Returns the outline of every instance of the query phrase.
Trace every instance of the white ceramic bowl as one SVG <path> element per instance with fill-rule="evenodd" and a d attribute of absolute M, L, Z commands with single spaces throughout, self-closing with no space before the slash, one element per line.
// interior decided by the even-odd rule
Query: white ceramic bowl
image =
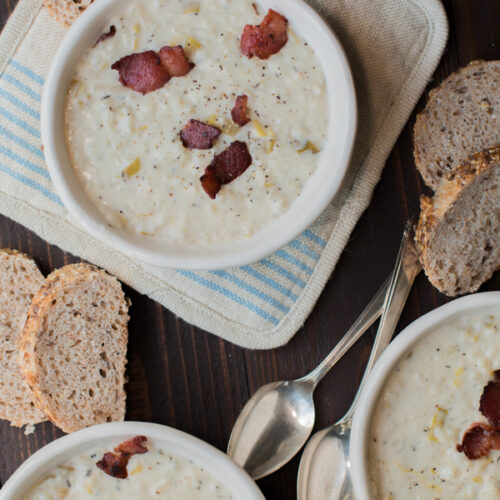
<path fill-rule="evenodd" d="M 426 314 L 405 328 L 388 347 L 376 363 L 364 389 L 361 394 L 354 417 L 351 434 L 351 446 L 350 450 L 351 466 L 351 473 L 354 486 L 355 497 L 359 500 L 370 500 L 368 482 L 369 476 L 368 471 L 367 450 L 372 416 L 380 393 L 387 378 L 398 361 L 409 348 L 429 333 L 461 316 L 469 315 L 480 310 L 496 306 L 500 309 L 500 292 L 483 292 L 485 293 L 474 294 L 457 299 Z"/>
<path fill-rule="evenodd" d="M 52 442 L 39 450 L 21 465 L 5 484 L 0 492 L 0 500 L 21 500 L 31 487 L 49 474 L 51 470 L 72 458 L 94 448 L 109 445 L 110 450 L 119 443 L 138 435 L 145 435 L 156 446 L 192 460 L 204 468 L 228 488 L 238 500 L 266 500 L 249 475 L 237 465 L 225 454 L 206 443 L 190 435 L 175 429 L 158 424 L 139 422 L 118 422 L 98 425 L 67 435 Z"/>
<path fill-rule="evenodd" d="M 302 0 L 257 0 L 264 8 L 271 7 L 284 14 L 289 20 L 294 30 L 312 46 L 323 66 L 329 99 L 329 112 L 330 120 L 327 139 L 317 170 L 308 182 L 301 196 L 282 217 L 252 237 L 241 241 L 197 248 L 152 241 L 139 236 L 133 236 L 118 228 L 110 228 L 101 214 L 84 193 L 71 166 L 64 139 L 64 110 L 66 94 L 76 64 L 84 52 L 108 26 L 108 20 L 131 2 L 148 0 L 100 0 L 85 11 L 69 30 L 55 56 L 47 77 L 44 89 L 41 110 L 41 131 L 46 161 L 53 183 L 66 208 L 89 233 L 132 257 L 153 264 L 168 267 L 190 269 L 218 269 L 245 265 L 259 260 L 288 243 L 308 227 L 326 207 L 338 190 L 348 166 L 355 134 L 357 116 L 355 93 L 349 66 L 338 40 L 318 14 Z"/>

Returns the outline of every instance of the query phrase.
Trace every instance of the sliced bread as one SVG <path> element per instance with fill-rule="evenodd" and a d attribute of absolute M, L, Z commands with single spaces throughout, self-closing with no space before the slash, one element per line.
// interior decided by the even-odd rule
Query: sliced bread
<path fill-rule="evenodd" d="M 33 392 L 36 403 L 53 423 L 67 433 L 99 423 L 124 420 L 126 394 L 124 390 L 127 340 L 128 305 L 119 281 L 101 270 L 86 264 L 74 264 L 58 269 L 48 276 L 45 283 L 35 295 L 29 308 L 27 320 L 22 333 L 20 363 L 27 381 Z"/>
<path fill-rule="evenodd" d="M 69 27 L 77 18 L 94 0 L 44 0 L 44 5 L 52 16 L 60 23 L 67 27 Z"/>
<path fill-rule="evenodd" d="M 33 424 L 46 420 L 45 415 L 34 405 L 30 390 L 23 377 L 19 363 L 19 343 L 21 331 L 32 298 L 43 283 L 44 278 L 33 259 L 28 256 L 13 250 L 4 249 L 0 251 L 0 412 L 0 418 L 8 420 L 15 426 L 22 426 L 26 424 Z"/>
<path fill-rule="evenodd" d="M 438 87 L 430 92 L 426 107 L 417 117 L 414 129 L 414 155 L 416 165 L 426 184 L 434 190 L 438 188 L 448 172 L 475 153 L 500 144 L 500 60 L 492 61 L 475 61 L 453 73 Z"/>
<path fill-rule="evenodd" d="M 416 233 L 416 242 L 422 264 L 426 274 L 433 285 L 446 295 L 451 296 L 474 292 L 500 268 L 500 146 L 472 156 L 448 175 L 432 198 L 421 197 L 421 212 Z"/>

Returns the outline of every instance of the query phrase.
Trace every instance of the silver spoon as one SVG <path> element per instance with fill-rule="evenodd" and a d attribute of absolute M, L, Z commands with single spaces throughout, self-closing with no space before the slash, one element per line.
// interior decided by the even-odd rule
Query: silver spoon
<path fill-rule="evenodd" d="M 350 408 L 344 417 L 332 426 L 316 433 L 310 440 L 304 449 L 299 468 L 297 486 L 297 500 L 332 500 L 336 499 L 349 500 L 353 498 L 349 456 L 350 436 L 353 416 L 360 393 L 376 360 L 390 342 L 406 300 L 415 278 L 421 269 L 415 249 L 413 237 L 413 221 L 409 220 L 406 225 L 395 269 L 392 278 L 390 288 L 385 301 L 384 309 L 372 350 L 361 384 Z"/>
<path fill-rule="evenodd" d="M 234 425 L 228 447 L 228 455 L 255 479 L 261 478 L 277 470 L 290 460 L 302 447 L 311 433 L 315 418 L 313 392 L 318 383 L 381 314 L 384 302 L 390 283 L 389 277 L 353 325 L 326 358 L 309 374 L 297 380 L 274 382 L 261 387 L 250 399 L 243 408 Z"/>

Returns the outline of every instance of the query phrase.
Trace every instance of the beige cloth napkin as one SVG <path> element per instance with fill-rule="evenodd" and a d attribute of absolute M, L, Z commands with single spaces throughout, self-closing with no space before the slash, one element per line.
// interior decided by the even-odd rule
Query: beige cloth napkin
<path fill-rule="evenodd" d="M 286 343 L 305 321 L 331 273 L 356 223 L 369 202 L 388 155 L 439 61 L 447 38 L 447 20 L 439 0 L 310 0 L 311 4 L 328 20 L 344 46 L 352 68 L 358 96 L 359 126 L 354 153 L 345 182 L 333 202 L 310 228 L 292 243 L 257 264 L 227 271 L 195 272 L 168 270 L 139 263 L 112 249 L 84 232 L 67 214 L 51 184 L 40 147 L 39 116 L 42 87 L 50 63 L 65 32 L 42 7 L 42 0 L 21 0 L 0 37 L 0 211 L 34 231 L 47 241 L 103 267 L 140 292 L 146 294 L 189 322 L 237 344 L 251 348 L 272 348 Z"/>

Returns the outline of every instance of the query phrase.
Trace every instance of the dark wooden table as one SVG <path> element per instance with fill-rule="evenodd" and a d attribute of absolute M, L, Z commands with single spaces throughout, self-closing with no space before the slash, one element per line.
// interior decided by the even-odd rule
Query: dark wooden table
<path fill-rule="evenodd" d="M 127 419 L 161 423 L 186 431 L 224 450 L 236 416 L 251 394 L 263 384 L 275 380 L 299 377 L 314 367 L 341 337 L 370 299 L 393 266 L 404 222 L 408 215 L 416 211 L 423 186 L 413 164 L 411 134 L 415 112 L 391 154 L 370 206 L 353 232 L 352 237 L 310 317 L 289 344 L 276 350 L 252 351 L 240 348 L 187 324 L 152 300 L 130 289 L 125 290 L 132 300 L 129 349 Z M 442 60 L 428 88 L 433 87 L 452 71 L 474 59 L 500 59 L 500 0 L 444 0 L 450 25 L 449 41 Z M 375 331 L 373 327 L 351 350 L 319 386 L 315 397 L 317 408 L 316 430 L 338 420 L 348 408 L 357 388 L 369 353 Z M 38 426 L 36 432 L 27 438 L 20 430 L 0 422 L 0 486 L 27 457 L 45 444 L 63 434 L 48 422 Z M 44 273 L 79 259 L 47 243 L 19 224 L 0 216 L 0 247 L 17 248 L 34 256 Z M 424 276 L 420 274 L 412 291 L 398 327 L 398 331 L 423 314 L 449 300 L 432 288 Z M 299 456 L 278 472 L 260 481 L 259 485 L 267 499 L 294 499 Z M 5 23 L 17 0 L 0 0 L 0 27 Z M 499 272 L 481 290 L 500 290 Z M 423 97 L 414 112 L 423 108 Z"/>

